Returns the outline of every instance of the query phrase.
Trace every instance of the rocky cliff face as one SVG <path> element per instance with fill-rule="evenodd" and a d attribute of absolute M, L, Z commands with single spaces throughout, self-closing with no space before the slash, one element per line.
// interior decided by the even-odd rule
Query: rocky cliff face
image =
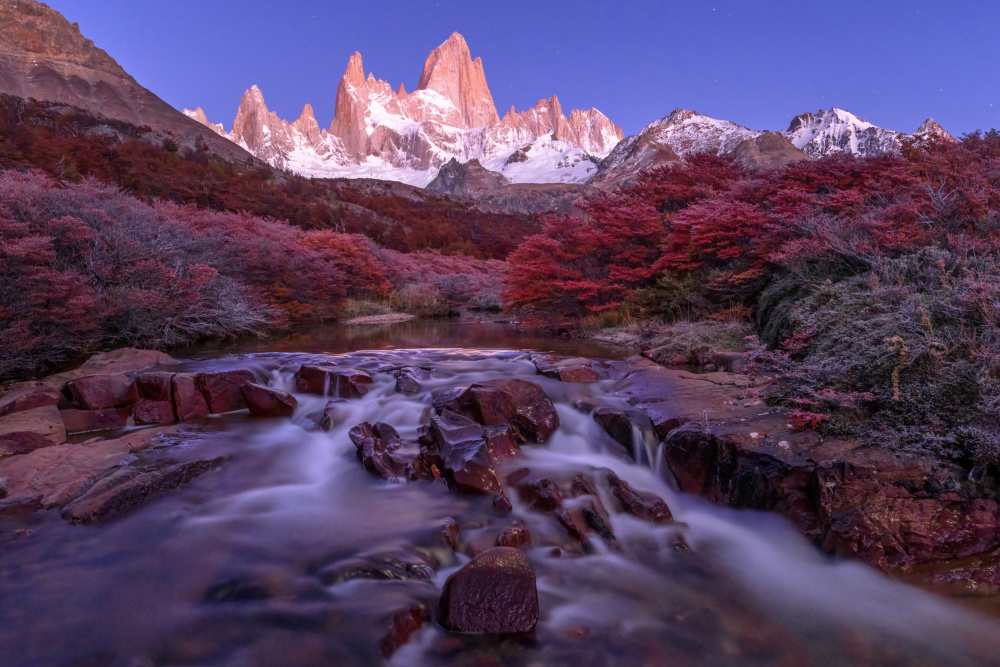
<path fill-rule="evenodd" d="M 171 133 L 182 144 L 193 143 L 200 138 L 216 151 L 226 156 L 250 159 L 249 155 L 179 112 L 139 84 L 109 55 L 81 34 L 78 26 L 44 4 L 30 0 L 0 0 L 0 92 L 22 97 L 71 105 L 93 113 L 141 126 L 146 124 L 158 132 Z"/>
<path fill-rule="evenodd" d="M 383 177 L 424 186 L 436 177 L 437 169 L 453 158 L 463 163 L 475 159 L 516 182 L 581 182 L 596 172 L 597 158 L 605 156 L 623 136 L 622 130 L 597 110 L 574 110 L 566 117 L 556 96 L 540 101 L 534 108 L 521 112 L 512 109 L 500 119 L 487 83 L 481 58 L 473 59 L 464 37 L 456 33 L 429 54 L 414 91 L 408 93 L 402 84 L 394 91 L 388 82 L 365 75 L 361 53 L 354 53 L 338 85 L 334 119 L 328 130 L 321 130 L 309 105 L 297 121 L 288 123 L 267 110 L 260 90 L 253 86 L 243 97 L 231 133 L 221 133 L 273 165 L 316 176 Z M 218 130 L 194 111 L 188 115 Z M 510 161 L 515 167 L 508 173 L 503 167 Z"/>

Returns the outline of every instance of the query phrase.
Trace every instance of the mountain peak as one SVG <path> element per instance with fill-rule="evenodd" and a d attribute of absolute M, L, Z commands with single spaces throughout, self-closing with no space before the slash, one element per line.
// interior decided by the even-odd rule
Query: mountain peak
<path fill-rule="evenodd" d="M 430 90 L 438 93 L 453 104 L 459 111 L 466 128 L 485 126 L 499 119 L 492 96 L 487 85 L 483 65 L 481 59 L 472 60 L 469 48 L 463 36 L 455 31 L 447 40 L 432 51 L 426 60 L 416 90 Z"/>
<path fill-rule="evenodd" d="M 938 141 L 942 141 L 948 143 L 957 143 L 958 140 L 949 133 L 938 123 L 932 118 L 927 118 L 911 136 L 917 140 L 918 144 L 923 143 L 929 143 Z"/>
<path fill-rule="evenodd" d="M 356 51 L 350 58 L 343 77 L 343 80 L 354 86 L 362 86 L 365 80 L 362 57 L 359 51 Z"/>

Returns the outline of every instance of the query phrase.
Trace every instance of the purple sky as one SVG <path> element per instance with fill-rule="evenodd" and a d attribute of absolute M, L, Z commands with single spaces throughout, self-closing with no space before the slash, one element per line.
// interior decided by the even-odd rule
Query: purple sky
<path fill-rule="evenodd" d="M 366 0 L 336 1 L 183 0 L 148 2 L 129 0 L 50 0 L 48 4 L 62 13 L 147 87 L 178 108 L 202 106 L 211 120 L 230 127 L 242 92 L 252 84 L 259 84 L 270 109 L 293 121 L 309 101 L 323 127 L 332 121 L 336 88 L 351 53 L 361 50 L 366 71 L 413 90 L 428 52 L 457 30 L 465 36 L 474 55 L 483 58 L 488 82 L 501 115 L 512 104 L 522 110 L 555 93 L 565 109 L 596 106 L 630 134 L 679 106 L 758 129 L 782 129 L 796 113 L 838 106 L 890 130 L 913 131 L 926 117 L 933 117 L 954 134 L 1000 126 L 1000 1 L 945 2 L 925 0 L 797 2 L 719 0 L 714 2 L 654 1 L 574 2 Z"/>

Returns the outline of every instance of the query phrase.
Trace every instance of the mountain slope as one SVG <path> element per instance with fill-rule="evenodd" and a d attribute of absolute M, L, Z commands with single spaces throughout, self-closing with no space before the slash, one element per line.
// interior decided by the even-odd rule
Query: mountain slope
<path fill-rule="evenodd" d="M 193 144 L 200 140 L 219 153 L 233 158 L 250 159 L 248 154 L 185 116 L 143 87 L 110 56 L 81 34 L 76 24 L 71 24 L 58 12 L 34 0 L 0 0 L 0 92 L 23 98 L 62 103 L 139 126 L 146 125 L 160 132 L 173 134 L 180 144 Z"/>

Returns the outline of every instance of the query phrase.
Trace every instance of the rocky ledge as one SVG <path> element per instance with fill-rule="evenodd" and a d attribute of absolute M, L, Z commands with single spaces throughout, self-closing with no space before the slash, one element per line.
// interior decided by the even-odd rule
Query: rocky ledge
<path fill-rule="evenodd" d="M 790 520 L 826 553 L 859 558 L 893 575 L 949 593 L 994 595 L 1000 592 L 1000 515 L 995 490 L 969 480 L 968 472 L 955 465 L 915 454 L 862 446 L 851 440 L 821 437 L 817 432 L 794 430 L 784 410 L 762 404 L 749 377 L 721 372 L 699 374 L 660 366 L 638 356 L 616 364 L 616 393 L 647 413 L 662 443 L 663 460 L 681 490 L 730 507 L 777 512 Z"/>

